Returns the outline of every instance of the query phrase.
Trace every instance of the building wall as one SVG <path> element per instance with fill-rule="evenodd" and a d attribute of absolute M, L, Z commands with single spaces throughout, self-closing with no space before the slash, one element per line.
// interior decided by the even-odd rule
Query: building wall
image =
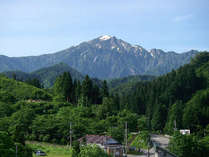
<path fill-rule="evenodd" d="M 107 153 L 108 155 L 112 155 L 114 157 L 114 156 L 117 157 L 122 157 L 123 155 L 123 148 L 122 147 L 116 148 L 118 147 L 107 147 Z"/>

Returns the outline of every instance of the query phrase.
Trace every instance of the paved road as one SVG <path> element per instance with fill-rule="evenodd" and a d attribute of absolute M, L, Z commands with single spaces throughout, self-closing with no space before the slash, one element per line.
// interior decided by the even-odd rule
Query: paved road
<path fill-rule="evenodd" d="M 151 136 L 151 140 L 158 144 L 160 147 L 164 148 L 168 147 L 169 142 L 170 138 L 171 137 L 160 135 L 152 134 Z M 142 150 L 144 153 L 144 155 L 128 155 L 128 157 L 147 157 L 147 150 Z M 150 157 L 154 157 L 154 148 L 153 148 L 151 149 L 150 150 Z"/>
<path fill-rule="evenodd" d="M 152 134 L 151 136 L 151 140 L 156 143 L 159 144 L 157 145 L 165 149 L 167 148 L 170 140 L 170 137 L 161 135 Z"/>
<path fill-rule="evenodd" d="M 128 157 L 147 157 L 147 150 L 141 150 L 145 153 L 142 155 L 128 155 Z M 150 157 L 154 157 L 154 148 L 153 148 L 149 150 Z"/>

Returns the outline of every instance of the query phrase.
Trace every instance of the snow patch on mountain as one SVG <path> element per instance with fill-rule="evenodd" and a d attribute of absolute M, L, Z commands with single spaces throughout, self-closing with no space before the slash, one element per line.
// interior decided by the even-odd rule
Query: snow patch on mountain
<path fill-rule="evenodd" d="M 103 35 L 105 36 L 102 36 L 98 39 L 103 40 L 108 40 L 112 37 L 108 35 Z"/>
<path fill-rule="evenodd" d="M 97 60 L 98 56 L 96 56 L 93 61 L 94 64 Z"/>

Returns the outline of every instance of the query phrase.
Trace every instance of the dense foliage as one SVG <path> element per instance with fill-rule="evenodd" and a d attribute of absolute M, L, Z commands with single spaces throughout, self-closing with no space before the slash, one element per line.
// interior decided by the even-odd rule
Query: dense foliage
<path fill-rule="evenodd" d="M 121 98 L 121 105 L 126 106 L 133 111 L 137 112 L 139 114 L 146 114 L 148 118 L 151 130 L 160 130 L 169 133 L 173 133 L 174 123 L 175 120 L 177 129 L 189 128 L 192 132 L 196 132 L 200 129 L 204 129 L 209 122 L 209 98 L 208 91 L 209 83 L 208 85 L 209 75 L 208 69 L 209 61 L 209 53 L 201 53 L 189 64 L 182 67 L 177 70 L 160 77 L 150 82 L 140 83 L 136 84 L 134 89 L 132 91 L 134 92 L 125 93 Z"/>
<path fill-rule="evenodd" d="M 78 157 L 108 157 L 110 156 L 106 154 L 102 149 L 95 145 L 85 145 L 87 146 L 82 146 L 79 154 Z"/>
<path fill-rule="evenodd" d="M 209 151 L 209 136 L 207 136 L 200 140 L 197 136 L 191 135 L 183 135 L 177 132 L 171 140 L 169 146 L 170 151 L 174 153 L 179 157 L 199 157 L 197 156 L 204 157 L 208 157 Z"/>
<path fill-rule="evenodd" d="M 52 89 L 48 90 L 42 89 L 35 87 L 37 82 L 35 80 L 30 83 L 24 83 L 4 76 L 0 76 L 0 131 L 4 132 L 1 136 L 8 137 L 11 145 L 17 143 L 22 146 L 23 150 L 27 150 L 25 143 L 26 140 L 31 140 L 49 142 L 63 144 L 69 144 L 69 137 L 70 123 L 72 124 L 73 136 L 73 141 L 87 134 L 94 134 L 109 135 L 122 143 L 124 139 L 124 123 L 128 123 L 129 132 L 134 132 L 143 131 L 144 135 L 137 137 L 146 140 L 148 130 L 156 131 L 170 134 L 174 134 L 174 126 L 177 129 L 190 129 L 193 134 L 189 136 L 176 135 L 171 142 L 170 150 L 181 157 L 188 151 L 192 154 L 198 157 L 197 152 L 192 148 L 198 146 L 199 155 L 203 153 L 202 149 L 208 150 L 209 146 L 208 142 L 209 106 L 209 53 L 201 53 L 189 64 L 182 67 L 165 75 L 148 82 L 139 82 L 136 84 L 130 81 L 132 89 L 126 91 L 126 86 L 122 86 L 123 90 L 119 90 L 114 93 L 109 93 L 109 89 L 107 81 L 103 81 L 99 85 L 87 75 L 82 81 L 78 80 L 73 80 L 70 72 L 65 72 L 57 78 Z M 193 152 L 189 150 L 185 150 L 188 146 L 187 144 L 191 144 L 191 148 Z M 144 144 L 134 142 L 139 147 L 144 147 Z M 6 148 L 9 152 L 14 150 Z M 87 146 L 84 150 L 89 149 Z M 176 121 L 176 126 L 173 125 Z M 3 142 L 5 146 L 5 139 Z"/>
<path fill-rule="evenodd" d="M 8 134 L 8 133 L 0 131 L 0 156 L 5 157 L 13 157 L 17 154 L 18 157 L 32 157 L 32 150 L 30 148 L 19 143 L 14 143 L 14 142 Z"/>

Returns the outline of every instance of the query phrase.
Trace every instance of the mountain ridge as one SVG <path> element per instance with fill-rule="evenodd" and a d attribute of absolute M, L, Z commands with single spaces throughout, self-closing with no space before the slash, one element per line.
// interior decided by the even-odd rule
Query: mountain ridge
<path fill-rule="evenodd" d="M 160 49 L 153 49 L 148 51 L 141 46 L 137 45 L 133 45 L 120 39 L 118 39 L 114 36 L 106 36 L 106 35 L 84 42 L 83 42 L 76 46 L 72 46 L 64 50 L 51 54 L 46 54 L 38 56 L 18 57 L 14 57 L 0 56 L 0 72 L 4 71 L 19 70 L 25 72 L 30 72 L 62 62 L 77 70 L 83 74 L 87 74 L 92 77 L 96 77 L 101 79 L 105 79 L 121 77 L 125 77 L 131 75 L 162 75 L 187 63 L 199 52 L 195 50 L 192 50 L 181 54 L 173 52 L 165 52 Z"/>

